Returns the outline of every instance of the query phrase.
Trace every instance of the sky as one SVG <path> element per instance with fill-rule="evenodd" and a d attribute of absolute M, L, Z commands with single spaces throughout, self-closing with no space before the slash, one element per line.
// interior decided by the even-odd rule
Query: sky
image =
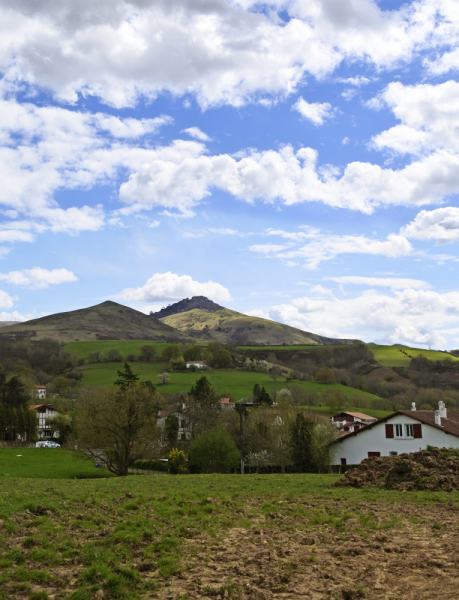
<path fill-rule="evenodd" d="M 24 320 L 113 300 L 148 313 L 188 296 L 204 295 L 229 308 L 327 336 L 450 350 L 459 347 L 459 20 L 456 0 L 422 0 L 404 3 L 397 0 L 291 0 L 266 3 L 230 0 L 0 0 L 0 321 Z"/>

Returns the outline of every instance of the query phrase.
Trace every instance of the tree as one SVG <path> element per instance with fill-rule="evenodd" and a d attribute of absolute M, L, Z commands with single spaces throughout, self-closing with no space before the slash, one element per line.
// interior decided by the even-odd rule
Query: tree
<path fill-rule="evenodd" d="M 317 423 L 313 430 L 311 442 L 313 464 L 316 470 L 320 473 L 328 472 L 333 459 L 334 450 L 334 446 L 330 445 L 337 439 L 337 430 L 336 426 L 330 423 Z"/>
<path fill-rule="evenodd" d="M 177 441 L 178 437 L 179 429 L 179 419 L 175 413 L 171 413 L 166 417 L 165 426 L 165 431 L 166 437 L 171 444 Z"/>
<path fill-rule="evenodd" d="M 266 467 L 269 463 L 272 463 L 272 457 L 267 450 L 261 450 L 263 451 L 249 453 L 247 457 L 246 464 L 249 466 L 256 466 L 256 474 L 258 474 L 260 468 Z"/>
<path fill-rule="evenodd" d="M 148 458 L 153 454 L 158 430 L 156 426 L 157 400 L 147 387 L 133 384 L 121 386 L 119 391 L 104 389 L 91 390 L 81 396 L 79 403 L 79 409 L 76 415 L 76 440 L 78 448 L 112 472 L 120 476 L 127 476 L 129 468 L 133 465 L 136 460 Z"/>
<path fill-rule="evenodd" d="M 239 453 L 235 443 L 226 430 L 220 427 L 217 427 L 202 434 L 197 437 L 191 442 L 189 450 L 189 460 L 190 470 L 203 473 L 226 473 L 238 467 Z"/>
<path fill-rule="evenodd" d="M 178 371 L 182 371 L 186 369 L 186 364 L 183 358 L 179 357 L 178 359 L 171 359 L 170 362 L 170 368 L 173 370 Z"/>
<path fill-rule="evenodd" d="M 280 377 L 281 373 L 282 373 L 281 368 L 277 365 L 273 365 L 269 370 L 269 372 L 272 378 L 273 378 L 275 382 L 277 378 Z"/>
<path fill-rule="evenodd" d="M 193 437 L 202 432 L 215 426 L 218 418 L 221 412 L 221 407 L 220 398 L 212 387 L 208 379 L 203 375 L 190 390 L 187 410 L 187 414 L 190 422 L 190 426 Z"/>
<path fill-rule="evenodd" d="M 169 374 L 166 372 L 164 372 L 158 375 L 158 383 L 162 385 L 164 385 L 168 383 L 169 381 Z"/>
<path fill-rule="evenodd" d="M 170 361 L 172 359 L 177 359 L 181 356 L 181 352 L 180 347 L 176 344 L 172 345 L 170 345 L 165 347 L 162 352 L 161 356 L 162 360 L 166 361 Z"/>
<path fill-rule="evenodd" d="M 90 353 L 89 353 L 87 357 L 88 362 L 91 363 L 96 363 L 101 361 L 102 357 L 102 353 L 101 353 L 98 351 L 94 351 Z"/>
<path fill-rule="evenodd" d="M 325 383 L 335 383 L 336 379 L 333 370 L 329 367 L 325 366 L 320 368 L 315 377 L 316 381 L 319 381 Z"/>
<path fill-rule="evenodd" d="M 193 345 L 186 350 L 184 351 L 183 356 L 184 360 L 188 362 L 189 361 L 197 361 L 201 359 L 203 351 L 202 347 L 195 345 Z"/>
<path fill-rule="evenodd" d="M 139 359 L 140 361 L 145 362 L 153 362 L 158 360 L 158 353 L 154 345 L 145 345 L 140 348 L 141 355 L 140 353 Z"/>
<path fill-rule="evenodd" d="M 104 357 L 107 362 L 122 362 L 123 358 L 118 349 L 114 348 L 110 349 L 106 352 Z"/>
<path fill-rule="evenodd" d="M 47 425 L 49 425 L 54 432 L 54 437 L 58 443 L 62 445 L 66 443 L 69 439 L 72 433 L 72 429 L 71 420 L 69 416 L 62 414 L 58 414 L 47 421 Z"/>
<path fill-rule="evenodd" d="M 15 441 L 18 435 L 22 439 L 31 439 L 36 435 L 37 425 L 36 410 L 29 410 L 30 395 L 18 376 L 14 376 L 8 379 L 1 367 L 0 372 L 0 439 L 3 440 Z"/>
<path fill-rule="evenodd" d="M 54 378 L 51 384 L 51 390 L 55 393 L 60 395 L 64 395 L 68 393 L 70 389 L 74 386 L 74 382 L 68 378 L 61 376 L 57 376 L 59 377 Z"/>
<path fill-rule="evenodd" d="M 131 386 L 135 385 L 139 379 L 139 375 L 134 373 L 128 363 L 124 362 L 124 371 L 117 370 L 118 378 L 114 383 L 114 385 L 119 386 L 120 390 L 124 392 Z"/>
<path fill-rule="evenodd" d="M 212 359 L 210 362 L 212 367 L 219 368 L 223 368 L 227 367 L 232 364 L 233 360 L 231 355 L 229 351 L 225 349 L 220 349 L 214 354 Z"/>
<path fill-rule="evenodd" d="M 338 389 L 331 389 L 329 390 L 325 390 L 321 395 L 321 402 L 333 409 L 337 410 L 341 408 L 347 404 L 347 399 L 345 395 Z"/>
<path fill-rule="evenodd" d="M 296 469 L 301 472 L 307 472 L 311 471 L 313 461 L 312 456 L 312 436 L 314 425 L 313 421 L 306 417 L 301 413 L 297 413 L 295 420 L 290 424 L 290 447 L 292 462 Z"/>
<path fill-rule="evenodd" d="M 181 474 L 185 473 L 186 467 L 186 457 L 184 452 L 176 448 L 171 450 L 168 456 L 168 459 L 170 471 L 171 474 Z"/>

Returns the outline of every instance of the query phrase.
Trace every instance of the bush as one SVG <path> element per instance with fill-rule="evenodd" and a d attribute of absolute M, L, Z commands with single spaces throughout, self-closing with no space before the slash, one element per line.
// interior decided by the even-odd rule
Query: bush
<path fill-rule="evenodd" d="M 140 460 L 136 460 L 134 464 L 135 468 L 143 470 L 147 470 L 163 472 L 167 472 L 169 469 L 168 463 L 157 460 L 149 460 L 144 459 Z"/>
<path fill-rule="evenodd" d="M 319 381 L 325 383 L 335 383 L 336 379 L 335 380 L 335 375 L 332 369 L 328 367 L 324 366 L 325 367 L 320 368 L 315 377 L 316 381 Z"/>
<path fill-rule="evenodd" d="M 182 371 L 186 369 L 186 364 L 182 357 L 181 357 L 177 359 L 171 359 L 170 362 L 170 368 L 175 371 Z"/>
<path fill-rule="evenodd" d="M 204 473 L 213 473 L 217 472 L 224 473 L 230 472 L 238 467 L 239 453 L 235 443 L 226 430 L 219 427 L 208 431 L 194 439 L 190 444 L 189 453 L 189 461 L 190 471 Z"/>
<path fill-rule="evenodd" d="M 171 450 L 168 457 L 170 470 L 170 473 L 175 474 L 181 474 L 185 473 L 186 469 L 186 457 L 184 452 L 176 448 Z"/>

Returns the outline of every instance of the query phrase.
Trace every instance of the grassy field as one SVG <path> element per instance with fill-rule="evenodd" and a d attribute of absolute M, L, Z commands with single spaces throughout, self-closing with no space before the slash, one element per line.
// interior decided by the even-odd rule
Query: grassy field
<path fill-rule="evenodd" d="M 317 344 L 309 345 L 303 345 L 300 344 L 296 345 L 266 345 L 244 346 L 237 346 L 242 350 L 273 350 L 277 351 L 282 350 L 308 350 L 320 348 L 334 348 L 343 347 L 343 345 L 329 345 L 325 346 Z M 353 347 L 351 344 L 349 347 Z"/>
<path fill-rule="evenodd" d="M 233 369 L 219 369 L 205 374 L 218 393 L 231 392 L 237 400 L 252 393 L 253 388 L 256 383 L 268 390 L 285 388 L 287 385 L 284 377 L 278 378 L 276 382 L 267 374 L 251 372 Z M 141 381 L 149 380 L 156 386 L 159 391 L 164 391 L 169 393 L 188 392 L 198 378 L 204 375 L 199 372 L 171 372 L 169 384 L 163 385 L 157 385 L 157 375 L 162 372 L 167 365 L 163 363 L 132 363 L 131 366 L 134 372 L 138 373 Z M 111 386 L 117 377 L 116 371 L 123 366 L 119 363 L 97 363 L 84 370 L 83 384 L 90 387 Z M 338 384 L 324 384 L 319 382 L 301 381 L 294 381 L 293 384 L 320 394 L 323 390 L 338 389 L 350 398 L 356 395 L 362 395 L 371 400 L 377 396 Z"/>
<path fill-rule="evenodd" d="M 85 358 L 91 353 L 96 351 L 102 353 L 103 353 L 111 349 L 117 349 L 123 357 L 133 353 L 136 356 L 140 355 L 140 348 L 145 345 L 153 345 L 160 354 L 164 348 L 171 344 L 164 342 L 155 342 L 143 340 L 104 340 L 102 341 L 74 342 L 66 344 L 65 348 L 74 354 L 79 358 Z M 195 344 L 200 346 L 200 343 Z"/>
<path fill-rule="evenodd" d="M 112 476 L 107 470 L 96 467 L 94 461 L 82 460 L 81 455 L 70 450 L 62 449 L 36 448 L 7 448 L 0 450 L 0 477 L 4 477 L 8 482 L 10 478 L 18 477 L 27 478 L 61 479 L 88 478 L 94 478 Z"/>
<path fill-rule="evenodd" d="M 457 530 L 458 492 L 395 492 L 378 489 L 331 488 L 338 475 L 216 475 L 171 476 L 166 475 L 90 480 L 28 479 L 24 476 L 0 478 L 0 534 L 3 542 L 0 560 L 0 599 L 50 600 L 139 599 L 189 600 L 195 598 L 261 599 L 266 598 L 356 599 L 411 598 L 418 584 L 417 599 L 454 598 L 458 579 L 455 563 L 451 561 Z M 436 596 L 436 570 L 422 569 L 434 555 L 441 565 L 441 594 Z M 378 565 L 384 565 L 385 579 L 378 575 Z M 414 582 L 408 578 L 412 571 L 416 573 Z"/>
<path fill-rule="evenodd" d="M 408 367 L 411 359 L 417 356 L 421 355 L 431 360 L 443 360 L 447 357 L 453 361 L 459 360 L 458 358 L 443 352 L 432 350 L 426 350 L 417 348 L 413 348 L 379 345 L 369 345 L 368 347 L 373 353 L 377 361 L 382 365 L 388 367 Z"/>

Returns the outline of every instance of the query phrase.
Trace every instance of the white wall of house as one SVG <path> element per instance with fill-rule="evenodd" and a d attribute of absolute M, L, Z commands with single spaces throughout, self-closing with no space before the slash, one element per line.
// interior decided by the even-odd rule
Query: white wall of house
<path fill-rule="evenodd" d="M 192 366 L 197 367 L 195 368 L 201 369 L 206 367 L 206 365 L 204 362 L 196 361 L 191 361 L 186 363 L 186 368 L 190 368 Z"/>
<path fill-rule="evenodd" d="M 453 435 L 424 424 L 410 417 L 402 415 L 396 415 L 391 419 L 367 429 L 362 430 L 355 435 L 345 437 L 333 444 L 334 455 L 333 464 L 338 465 L 342 464 L 341 459 L 346 459 L 346 465 L 353 465 L 358 464 L 367 457 L 369 452 L 380 452 L 380 456 L 389 456 L 391 452 L 397 452 L 397 454 L 410 453 L 425 449 L 427 445 L 439 447 L 448 447 L 459 448 L 459 438 Z M 386 438 L 386 423 L 402 425 L 404 437 Z M 422 438 L 406 438 L 405 433 L 405 424 L 421 424 Z"/>
<path fill-rule="evenodd" d="M 38 388 L 40 389 L 36 389 L 36 397 L 39 399 L 45 399 L 46 397 L 46 388 Z"/>
<path fill-rule="evenodd" d="M 47 438 L 52 437 L 53 432 L 47 421 L 53 417 L 57 416 L 60 413 L 47 407 L 44 409 L 37 409 L 38 427 L 37 432 L 40 438 Z"/>

